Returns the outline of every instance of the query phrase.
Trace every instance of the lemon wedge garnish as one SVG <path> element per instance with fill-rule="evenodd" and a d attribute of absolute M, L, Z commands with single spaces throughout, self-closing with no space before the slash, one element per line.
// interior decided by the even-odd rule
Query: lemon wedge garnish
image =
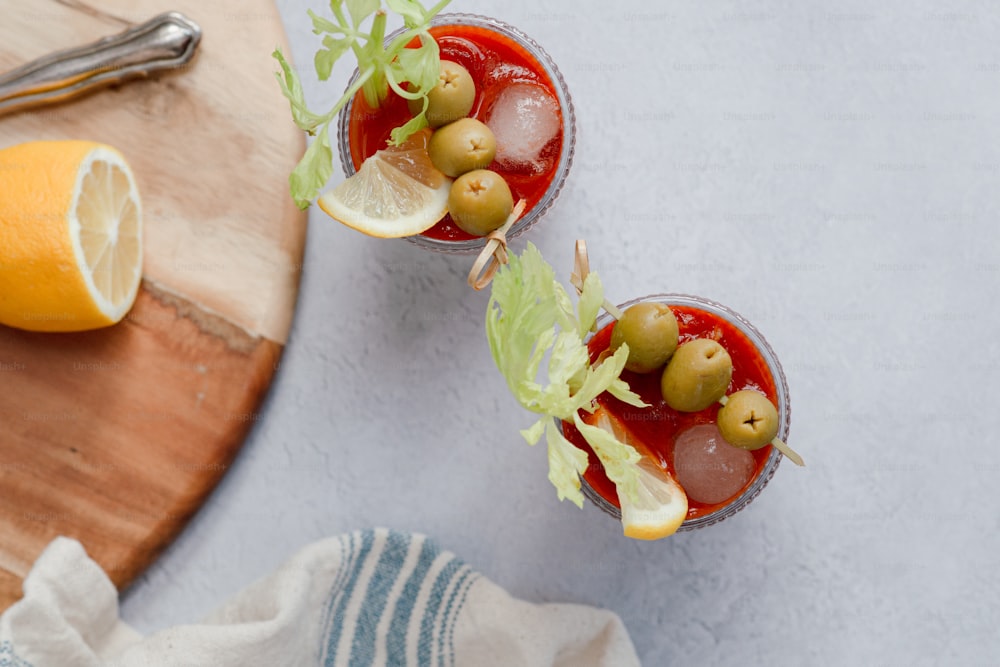
<path fill-rule="evenodd" d="M 386 148 L 377 152 L 363 162 L 358 172 L 318 198 L 318 203 L 322 210 L 339 222 L 371 236 L 382 238 L 398 238 L 418 234 L 430 228 L 447 214 L 447 203 L 452 180 L 436 169 L 428 156 L 427 146 L 431 132 L 426 129 L 412 135 L 402 146 Z"/>
<path fill-rule="evenodd" d="M 626 496 L 619 496 L 624 535 L 631 538 L 646 540 L 655 540 L 674 534 L 679 528 L 687 516 L 688 507 L 687 496 L 681 487 L 669 474 L 650 459 L 644 457 L 637 465 L 639 469 L 639 480 L 638 499 L 634 502 Z"/>
<path fill-rule="evenodd" d="M 629 431 L 622 421 L 602 407 L 598 407 L 585 421 L 614 435 L 619 441 L 632 446 L 640 453 L 641 459 L 635 464 L 638 474 L 638 481 L 635 499 L 624 493 L 619 493 L 619 502 L 624 535 L 631 538 L 645 540 L 655 540 L 674 534 L 687 517 L 688 501 L 685 491 L 670 474 Z"/>
<path fill-rule="evenodd" d="M 26 143 L 0 150 L 0 282 L 0 323 L 28 330 L 45 331 L 76 331 L 109 326 L 121 320 L 134 303 L 142 277 L 142 220 L 140 199 L 132 172 L 122 154 L 110 146 L 88 141 L 40 141 Z"/>

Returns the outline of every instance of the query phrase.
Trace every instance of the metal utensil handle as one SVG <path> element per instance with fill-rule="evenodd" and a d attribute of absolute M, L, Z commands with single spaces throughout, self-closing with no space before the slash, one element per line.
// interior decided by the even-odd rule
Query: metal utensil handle
<path fill-rule="evenodd" d="M 105 38 L 91 44 L 50 54 L 0 76 L 0 114 L 29 107 L 66 100 L 99 87 L 115 84 L 134 78 L 147 76 L 154 72 L 178 67 L 190 61 L 201 39 L 201 28 L 179 12 L 167 12 L 117 35 Z"/>

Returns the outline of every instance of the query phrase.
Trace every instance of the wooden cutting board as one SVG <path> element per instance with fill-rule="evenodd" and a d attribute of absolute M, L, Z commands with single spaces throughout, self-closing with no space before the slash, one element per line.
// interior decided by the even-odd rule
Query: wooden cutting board
<path fill-rule="evenodd" d="M 287 196 L 287 175 L 304 150 L 304 137 L 293 125 L 273 75 L 272 48 L 286 43 L 280 18 L 271 0 L 232 0 L 210 3 L 191 0 L 106 0 L 96 4 L 75 0 L 0 0 L 0 72 L 53 51 L 88 43 L 170 10 L 179 10 L 202 27 L 203 38 L 194 62 L 183 70 L 120 86 L 62 105 L 0 117 L 0 147 L 35 139 L 88 138 L 121 148 L 135 172 L 145 208 L 144 288 L 126 321 L 110 329 L 79 334 L 36 334 L 0 327 L 0 611 L 21 597 L 21 581 L 42 549 L 58 534 L 79 539 L 120 588 L 128 584 L 161 553 L 197 510 L 225 472 L 255 422 L 288 334 L 297 293 L 307 220 Z"/>

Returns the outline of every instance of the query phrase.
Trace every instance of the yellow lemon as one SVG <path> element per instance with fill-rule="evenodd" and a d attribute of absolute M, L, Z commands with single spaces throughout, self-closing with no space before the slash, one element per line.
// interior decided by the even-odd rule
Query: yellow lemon
<path fill-rule="evenodd" d="M 109 326 L 121 320 L 135 301 L 142 275 L 142 227 L 141 204 L 134 177 L 123 155 L 114 148 L 96 142 L 67 140 L 30 142 L 0 150 L 0 324 L 36 331 L 76 331 Z"/>
<path fill-rule="evenodd" d="M 318 198 L 318 205 L 330 216 L 343 224 L 369 235 L 381 238 L 396 238 L 414 235 L 426 231 L 445 216 L 452 180 L 436 169 L 431 162 L 427 149 L 430 131 L 426 129 L 416 133 L 402 145 L 381 150 L 365 160 L 358 172 Z"/>
<path fill-rule="evenodd" d="M 655 540 L 674 534 L 686 518 L 688 509 L 688 499 L 684 490 L 667 470 L 662 467 L 657 460 L 639 440 L 633 437 L 623 422 L 602 407 L 598 408 L 586 421 L 614 435 L 619 441 L 632 446 L 640 453 L 641 459 L 635 464 L 638 474 L 638 493 L 634 499 L 623 493 L 618 494 L 624 535 L 631 538 L 645 540 Z"/>
<path fill-rule="evenodd" d="M 639 472 L 639 486 L 638 499 L 634 502 L 626 496 L 619 496 L 624 536 L 644 540 L 655 540 L 674 534 L 686 518 L 688 507 L 687 495 L 669 473 L 646 456 L 637 465 Z"/>

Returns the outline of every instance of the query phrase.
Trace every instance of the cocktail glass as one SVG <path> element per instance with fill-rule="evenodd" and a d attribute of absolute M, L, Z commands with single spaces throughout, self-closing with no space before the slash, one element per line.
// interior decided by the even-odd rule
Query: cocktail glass
<path fill-rule="evenodd" d="M 779 420 L 778 438 L 786 442 L 790 424 L 790 405 L 787 381 L 776 354 L 760 332 L 746 319 L 728 307 L 701 297 L 678 294 L 654 294 L 629 301 L 619 306 L 623 310 L 639 302 L 659 302 L 671 306 L 677 314 L 679 309 L 687 309 L 724 324 L 740 335 L 764 364 L 760 370 L 772 381 Z M 759 495 L 774 475 L 783 456 L 774 445 L 767 445 L 755 459 L 755 471 L 749 483 L 737 494 L 720 506 L 685 520 L 678 531 L 688 531 L 706 527 L 727 519 L 743 509 Z M 603 511 L 617 519 L 622 517 L 615 498 L 608 498 L 607 484 L 591 483 L 595 474 L 592 465 L 582 479 L 582 491 L 587 498 Z M 588 341 L 612 323 L 612 317 L 605 312 L 597 321 L 597 334 L 591 334 Z M 727 349 L 736 364 L 738 354 L 745 354 L 743 347 L 738 345 L 738 349 Z M 669 460 L 672 452 L 658 452 Z M 606 489 L 604 495 L 597 489 L 598 485 Z M 682 342 L 684 337 L 684 325 L 681 321 Z"/>
<path fill-rule="evenodd" d="M 452 13 L 437 15 L 431 22 L 431 34 L 440 42 L 444 37 L 455 43 L 455 48 L 442 48 L 441 58 L 463 61 L 453 54 L 463 52 L 474 58 L 477 48 L 482 53 L 488 48 L 495 48 L 497 53 L 506 52 L 527 65 L 510 66 L 502 61 L 495 64 L 507 70 L 503 74 L 508 82 L 515 83 L 535 79 L 557 99 L 560 116 L 560 143 L 552 156 L 550 169 L 535 178 L 545 178 L 547 184 L 528 195 L 528 209 L 506 234 L 508 240 L 523 234 L 541 218 L 557 199 L 572 165 L 575 148 L 575 114 L 572 100 L 562 75 L 546 51 L 533 40 L 518 29 L 497 19 L 477 15 Z M 346 177 L 353 175 L 365 159 L 382 146 L 364 136 L 367 124 L 379 122 L 381 110 L 370 111 L 360 91 L 341 111 L 338 120 L 338 136 L 340 160 Z M 447 217 L 437 225 L 423 234 L 407 237 L 408 241 L 433 251 L 465 254 L 479 252 L 486 243 L 485 237 L 475 237 L 461 231 Z M 489 91 L 478 90 L 472 116 L 489 111 L 488 105 L 497 99 L 506 79 L 500 78 Z M 395 114 L 399 122 L 405 122 L 405 104 L 397 98 Z M 402 33 L 401 28 L 385 38 L 387 43 Z M 516 200 L 520 188 L 508 178 Z M 384 134 L 397 125 L 393 123 L 385 128 Z M 490 167 L 506 175 L 495 163 Z M 359 75 L 356 69 L 348 87 Z M 518 78 L 518 67 L 522 69 L 522 77 Z"/>

